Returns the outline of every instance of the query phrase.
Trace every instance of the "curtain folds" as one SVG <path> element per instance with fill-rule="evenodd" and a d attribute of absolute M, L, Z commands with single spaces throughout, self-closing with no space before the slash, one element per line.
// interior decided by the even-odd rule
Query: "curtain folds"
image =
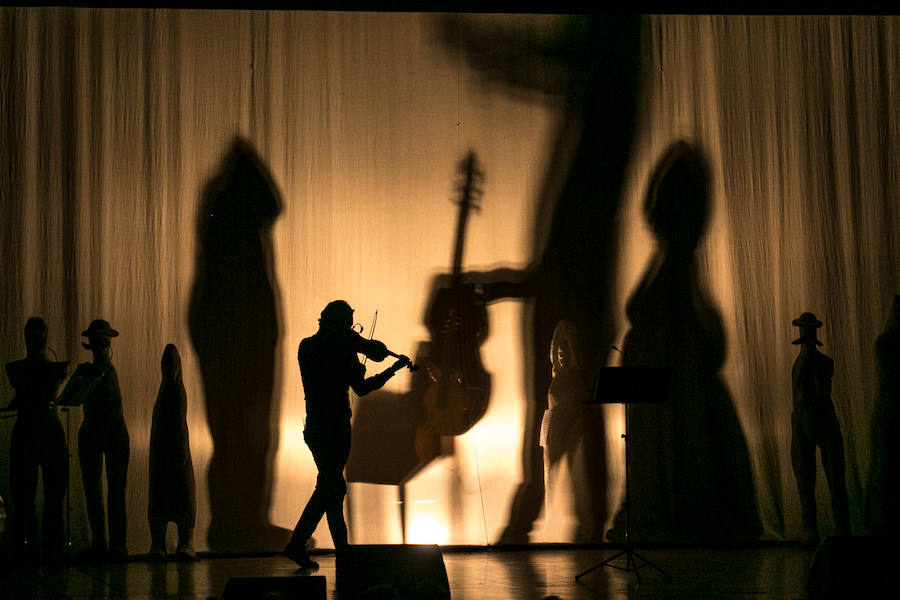
<path fill-rule="evenodd" d="M 567 148 L 581 135 L 595 135 L 616 116 L 591 114 L 579 101 L 605 102 L 604 79 L 575 99 L 570 90 L 597 72 L 565 70 L 566 52 L 540 55 L 540 69 L 516 53 L 465 60 L 475 42 L 459 33 L 467 27 L 494 35 L 491 48 L 565 48 L 579 21 L 555 16 L 39 8 L 0 10 L 0 194 L 2 300 L 0 347 L 4 364 L 25 355 L 21 328 L 31 314 L 48 321 L 50 345 L 60 360 L 88 361 L 79 334 L 93 318 L 105 318 L 122 334 L 112 342 L 132 445 L 128 484 L 129 548 L 146 551 L 149 429 L 163 348 L 174 342 L 182 355 L 198 504 L 198 550 L 217 510 L 207 478 L 217 447 L 242 438 L 213 432 L 209 372 L 188 314 L 203 272 L 219 286 L 212 314 L 225 314 L 205 337 L 243 377 L 264 377 L 263 390 L 232 384 L 233 428 L 243 419 L 264 422 L 270 439 L 251 451 L 262 474 L 252 507 L 228 506 L 219 515 L 257 511 L 258 527 L 292 528 L 315 482 L 315 466 L 301 438 L 304 404 L 296 357 L 297 342 L 315 331 L 318 312 L 333 298 L 347 299 L 366 328 L 378 309 L 377 337 L 397 352 L 413 355 L 427 348 L 426 308 L 438 277 L 450 273 L 458 217 L 457 162 L 471 147 L 485 171 L 481 210 L 468 215 L 463 268 L 484 273 L 503 268 L 526 274 L 546 249 L 545 223 L 574 168 L 590 172 Z M 879 449 L 870 445 L 877 390 L 874 345 L 900 287 L 900 174 L 895 157 L 900 153 L 900 20 L 892 17 L 645 16 L 641 23 L 639 86 L 631 147 L 595 168 L 614 169 L 623 187 L 616 214 L 595 235 L 614 242 L 613 275 L 599 284 L 611 307 L 595 329 L 615 332 L 614 344 L 660 340 L 707 358 L 702 340 L 723 340 L 718 363 L 696 359 L 718 398 L 733 422 L 748 471 L 762 538 L 797 539 L 800 534 L 799 502 L 790 462 L 791 368 L 797 349 L 791 320 L 808 310 L 824 321 L 822 350 L 836 361 L 833 398 L 843 437 L 853 530 L 865 531 L 868 476 Z M 545 403 L 547 389 L 532 389 L 536 355 L 546 357 L 550 342 L 528 328 L 531 300 L 508 297 L 488 305 L 491 332 L 479 351 L 491 381 L 491 405 L 481 421 L 406 483 L 406 538 L 402 537 L 395 487 L 351 482 L 347 511 L 352 543 L 495 543 L 514 516 L 513 494 L 524 476 L 522 437 L 528 433 L 526 398 Z M 664 154 L 679 140 L 702 152 L 707 166 L 708 209 L 689 272 L 667 270 L 673 244 L 646 218 L 645 199 Z M 575 461 L 555 483 L 553 510 L 534 523 L 529 541 L 574 541 L 579 529 L 583 464 Z M 605 451 L 578 460 L 603 462 L 607 513 L 589 517 L 614 529 L 623 481 L 619 406 L 602 407 Z M 685 324 L 684 311 L 697 309 L 701 330 L 688 350 L 666 318 L 651 328 L 682 288 L 691 308 L 669 316 Z M 717 432 L 698 402 L 666 417 L 694 441 Z M 207 237 L 210 206 L 232 211 L 250 229 L 230 230 L 221 247 Z M 76 546 L 86 545 L 88 533 L 79 476 L 72 475 L 73 535 Z M 398 402 L 409 400 L 414 381 L 401 373 L 385 390 Z M 822 470 L 817 496 L 823 533 L 833 528 Z M 8 499 L 8 455 L 0 451 L 0 492 Z M 0 420 L 0 443 L 8 447 L 12 419 Z M 584 186 L 585 202 L 600 202 L 605 191 Z M 629 362 L 613 352 L 593 367 Z M 684 537 L 671 515 L 664 536 Z M 81 417 L 73 411 L 68 425 L 72 442 Z M 700 470 L 664 484 L 681 487 Z M 669 473 L 686 473 L 673 457 Z M 316 536 L 328 546 L 324 524 Z M 676 194 L 674 211 L 687 208 Z M 0 393 L 13 395 L 5 378 Z"/>

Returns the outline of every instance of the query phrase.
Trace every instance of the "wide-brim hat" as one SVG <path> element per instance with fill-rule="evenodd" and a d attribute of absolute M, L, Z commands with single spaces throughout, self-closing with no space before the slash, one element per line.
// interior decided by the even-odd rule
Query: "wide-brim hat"
<path fill-rule="evenodd" d="M 103 319 L 96 319 L 92 321 L 87 329 L 81 333 L 82 336 L 86 336 L 90 339 L 100 337 L 107 338 L 104 345 L 108 345 L 108 338 L 117 337 L 119 334 L 117 330 L 113 329 L 107 321 Z M 82 343 L 83 347 L 87 349 L 93 349 L 93 344 L 87 343 Z"/>
<path fill-rule="evenodd" d="M 815 331 L 823 325 L 822 321 L 817 319 L 813 313 L 809 312 L 804 312 L 797 318 L 792 321 L 792 325 L 801 328 L 801 333 L 800 337 L 794 340 L 791 344 L 799 344 L 805 342 L 813 342 L 819 346 L 823 345 L 817 338 Z"/>

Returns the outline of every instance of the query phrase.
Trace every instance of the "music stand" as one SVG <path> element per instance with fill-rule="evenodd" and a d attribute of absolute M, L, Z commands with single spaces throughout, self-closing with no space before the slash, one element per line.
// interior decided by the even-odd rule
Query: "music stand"
<path fill-rule="evenodd" d="M 70 412 L 73 407 L 81 407 L 86 397 L 94 389 L 99 378 L 93 378 L 85 374 L 88 363 L 84 363 L 77 367 L 55 403 L 66 416 L 66 424 L 65 429 L 67 452 L 67 472 L 71 481 L 71 465 L 73 456 L 71 452 Z M 67 525 L 66 540 L 66 551 L 71 557 L 72 551 L 71 520 L 72 507 L 71 502 L 71 483 L 66 486 L 66 521 Z"/>
<path fill-rule="evenodd" d="M 606 566 L 628 572 L 634 571 L 640 583 L 639 569 L 648 566 L 653 568 L 671 580 L 671 575 L 635 551 L 631 545 L 630 524 L 630 495 L 628 445 L 630 435 L 628 423 L 629 404 L 638 403 L 661 403 L 667 400 L 671 370 L 666 368 L 635 366 L 603 367 L 593 381 L 593 387 L 587 391 L 591 394 L 584 404 L 604 404 L 623 403 L 625 410 L 624 432 L 621 436 L 625 442 L 625 483 L 626 491 L 624 504 L 625 512 L 625 542 L 623 550 L 575 576 L 576 582 L 585 575 L 602 566 Z M 613 560 L 625 555 L 625 567 L 613 564 Z M 641 560 L 641 564 L 637 563 L 635 559 Z"/>

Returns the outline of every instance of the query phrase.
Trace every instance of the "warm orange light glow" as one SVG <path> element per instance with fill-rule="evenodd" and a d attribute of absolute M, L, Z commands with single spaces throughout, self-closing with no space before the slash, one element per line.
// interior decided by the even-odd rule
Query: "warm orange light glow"
<path fill-rule="evenodd" d="M 826 348 L 841 356 L 833 385 L 858 506 L 871 461 L 870 428 L 876 393 L 871 351 L 897 283 L 896 157 L 898 150 L 895 89 L 898 64 L 896 21 L 882 18 L 664 15 L 646 18 L 641 59 L 642 89 L 633 115 L 610 111 L 608 102 L 570 104 L 545 77 L 577 85 L 591 74 L 515 62 L 521 51 L 583 31 L 559 15 L 471 15 L 472 33 L 498 26 L 500 46 L 468 64 L 464 45 L 445 44 L 435 14 L 313 11 L 98 11 L 90 9 L 0 9 L 0 26 L 10 58 L 0 68 L 14 101 L 0 106 L 0 122 L 13 123 L 0 150 L 4 259 L 3 362 L 21 357 L 21 325 L 30 314 L 45 317 L 58 360 L 89 361 L 78 332 L 94 318 L 106 318 L 121 334 L 112 345 L 131 442 L 127 507 L 130 522 L 147 511 L 149 433 L 164 344 L 175 343 L 181 352 L 196 489 L 196 549 L 203 552 L 212 511 L 208 473 L 214 452 L 269 440 L 258 452 L 244 452 L 252 474 L 266 472 L 259 486 L 273 526 L 292 528 L 315 485 L 317 469 L 303 439 L 304 397 L 297 361 L 297 343 L 315 332 L 320 309 L 338 297 L 350 302 L 369 335 L 374 311 L 380 314 L 375 336 L 396 352 L 413 356 L 436 345 L 425 313 L 438 276 L 448 276 L 456 241 L 458 160 L 471 148 L 484 171 L 483 196 L 464 233 L 463 272 L 557 264 L 545 245 L 593 204 L 616 210 L 615 220 L 594 224 L 599 249 L 616 234 L 615 281 L 591 283 L 610 313 L 597 315 L 597 329 L 620 347 L 629 328 L 628 301 L 652 275 L 658 243 L 642 210 L 649 178 L 666 146 L 684 138 L 710 158 L 711 213 L 703 241 L 693 256 L 711 331 L 721 329 L 724 365 L 714 365 L 747 438 L 762 519 L 772 539 L 793 539 L 800 529 L 799 505 L 791 478 L 791 318 L 808 309 L 823 317 Z M 493 544 L 510 523 L 517 489 L 541 458 L 534 435 L 547 389 L 529 389 L 547 363 L 530 364 L 550 340 L 534 339 L 533 298 L 489 302 L 489 331 L 479 357 L 491 379 L 489 407 L 480 421 L 399 486 L 351 482 L 346 505 L 352 543 L 418 542 Z M 240 331 L 262 286 L 273 301 L 256 307 L 269 325 L 265 366 L 238 366 L 240 379 L 268 382 L 259 394 L 205 392 L 201 354 L 187 314 L 202 265 L 197 224 L 204 193 L 234 137 L 245 139 L 259 156 L 281 203 L 256 269 L 243 269 L 245 256 L 232 256 L 223 264 L 264 277 L 240 294 L 220 283 L 220 300 L 249 299 L 213 324 L 216 333 Z M 605 414 L 607 496 L 611 520 L 625 493 L 622 405 L 594 406 Z M 267 410 L 253 436 L 212 436 L 216 403 Z M 77 458 L 72 458 L 72 541 L 77 551 L 90 543 Z M 586 128 L 629 123 L 636 117 L 633 142 L 620 150 Z M 571 541 L 548 521 L 535 523 L 529 541 Z M 593 180 L 608 156 L 628 160 L 627 172 Z M 149 547 L 149 529 L 141 524 L 128 529 L 131 552 Z M 382 389 L 400 398 L 413 387 L 404 370 Z M 571 519 L 572 485 L 561 484 L 559 524 Z M 253 325 L 227 347 L 248 350 L 261 329 Z M 578 312 L 581 295 L 543 305 Z M 612 367 L 623 357 L 609 348 L 590 348 Z M 8 448 L 12 418 L 0 421 L 0 450 Z M 80 410 L 73 410 L 68 439 L 76 450 Z M 574 265 L 546 279 L 586 278 Z M 227 433 L 251 431 L 235 414 Z M 576 154 L 582 138 L 604 152 Z M 555 49 L 540 56 L 566 60 L 573 52 Z M 13 396 L 6 378 L 0 377 L 0 398 Z M 315 535 L 323 547 L 329 538 L 325 521 Z M 0 481 L 7 481 L 9 462 L 0 455 Z M 523 33 L 521 48 L 501 48 Z M 386 465 L 400 465 L 394 454 L 384 452 Z M 619 91 L 598 80 L 590 89 Z M 369 376 L 388 365 L 368 362 Z M 230 483 L 221 498 L 242 491 Z"/>
<path fill-rule="evenodd" d="M 449 531 L 445 523 L 434 512 L 420 512 L 414 516 L 409 527 L 409 539 L 410 543 L 421 544 L 445 544 L 449 539 Z M 423 500 L 416 503 L 433 506 L 436 504 L 435 500 Z"/>

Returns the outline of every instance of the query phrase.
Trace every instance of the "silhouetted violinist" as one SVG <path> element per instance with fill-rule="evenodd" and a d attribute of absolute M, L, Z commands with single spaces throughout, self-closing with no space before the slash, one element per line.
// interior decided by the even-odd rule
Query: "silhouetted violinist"
<path fill-rule="evenodd" d="M 317 568 L 317 564 L 310 559 L 306 545 L 322 517 L 326 516 L 335 547 L 339 551 L 348 544 L 347 528 L 343 516 L 343 499 L 346 493 L 344 468 L 349 456 L 351 439 L 349 389 L 361 396 L 380 388 L 400 369 L 412 366 L 408 357 L 390 352 L 382 341 L 368 340 L 352 329 L 353 309 L 344 300 L 335 300 L 327 305 L 321 313 L 318 332 L 300 343 L 298 357 L 306 403 L 306 420 L 303 437 L 311 451 L 318 470 L 315 489 L 307 504 L 283 553 L 303 568 Z M 358 353 L 378 362 L 390 356 L 397 359 L 392 365 L 377 375 L 365 378 L 365 365 L 359 363 Z"/>

